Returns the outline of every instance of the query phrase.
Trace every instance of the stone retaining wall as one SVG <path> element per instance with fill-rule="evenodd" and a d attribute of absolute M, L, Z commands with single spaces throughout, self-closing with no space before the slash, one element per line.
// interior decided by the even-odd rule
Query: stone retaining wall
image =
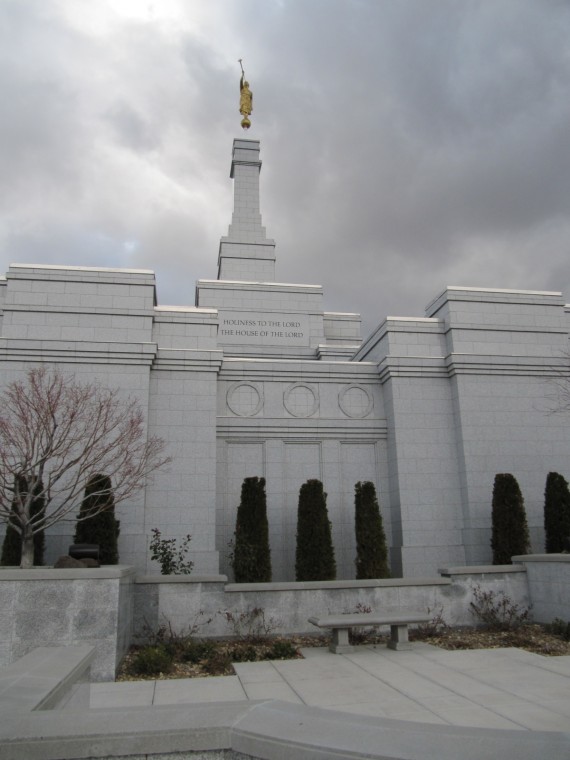
<path fill-rule="evenodd" d="M 509 565 L 441 569 L 441 578 L 253 584 L 228 584 L 223 576 L 204 577 L 182 576 L 148 576 L 138 578 L 135 584 L 135 633 L 142 641 L 149 630 L 156 631 L 160 625 L 171 625 L 173 630 L 182 633 L 197 624 L 199 636 L 227 636 L 235 631 L 224 614 L 227 610 L 236 614 L 261 607 L 267 623 L 271 621 L 273 632 L 278 634 L 301 633 L 317 633 L 317 629 L 307 622 L 310 616 L 349 612 L 369 608 L 373 611 L 396 611 L 407 608 L 430 609 L 435 616 L 441 613 L 446 622 L 452 625 L 468 625 L 474 622 L 469 606 L 474 584 L 486 589 L 503 590 L 516 603 L 524 607 L 530 604 L 525 567 Z"/>
<path fill-rule="evenodd" d="M 134 568 L 123 566 L 107 566 L 93 569 L 67 569 L 37 568 L 28 570 L 0 568 L 0 665 L 10 664 L 37 647 L 91 644 L 96 650 L 91 672 L 93 681 L 114 680 L 117 666 L 129 647 L 132 637 Z"/>
<path fill-rule="evenodd" d="M 533 605 L 533 618 L 538 622 L 548 623 L 557 618 L 567 621 L 570 621 L 570 554 L 544 554 L 540 555 L 527 555 L 513 557 L 513 562 L 526 569 L 530 597 Z"/>

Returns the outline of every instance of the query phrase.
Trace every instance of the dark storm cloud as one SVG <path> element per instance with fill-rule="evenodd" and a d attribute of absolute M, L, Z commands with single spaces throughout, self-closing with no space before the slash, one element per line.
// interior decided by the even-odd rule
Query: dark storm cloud
<path fill-rule="evenodd" d="M 1 262 L 30 257 L 43 262 L 60 252 L 59 261 L 89 265 L 142 266 L 156 270 L 160 303 L 192 303 L 194 279 L 215 276 L 218 241 L 230 222 L 232 186 L 228 176 L 232 137 L 239 136 L 237 59 L 242 57 L 254 94 L 253 128 L 248 136 L 262 139 L 262 211 L 268 234 L 277 240 L 278 280 L 323 283 L 329 310 L 362 310 L 367 328 L 387 314 L 422 315 L 424 305 L 447 284 L 563 290 L 570 294 L 568 246 L 570 227 L 570 8 L 565 2 L 517 0 L 483 3 L 466 0 L 318 0 L 177 2 L 172 0 L 149 6 L 129 0 L 100 0 L 85 17 L 71 0 L 3 2 L 0 6 L 2 41 L 0 155 L 4 168 L 0 181 L 4 212 L 0 228 Z"/>
<path fill-rule="evenodd" d="M 560 4 L 504 3 L 326 3 L 331 12 L 320 17 L 319 33 L 309 52 L 299 47 L 295 70 L 318 68 L 320 91 L 313 99 L 312 109 L 319 109 L 318 130 L 310 116 L 304 138 L 301 124 L 293 126 L 294 140 L 303 140 L 303 159 L 315 170 L 312 182 L 306 166 L 302 167 L 302 187 L 293 217 L 299 224 L 289 227 L 290 216 L 280 226 L 280 236 L 291 246 L 293 260 L 315 280 L 322 270 L 331 296 L 349 298 L 366 313 L 421 313 L 421 306 L 454 277 L 464 284 L 501 287 L 558 288 L 570 282 L 565 260 L 569 189 L 568 8 Z M 481 246 L 481 272 L 469 260 L 464 280 L 457 264 L 477 240 Z M 559 239 L 535 233 L 563 217 Z M 293 197 L 295 177 L 291 176 L 286 196 Z M 286 129 L 281 127 L 276 141 L 286 141 Z M 534 246 L 521 246 L 521 238 L 533 239 Z M 311 5 L 317 15 L 323 4 Z M 307 26 L 317 29 L 316 17 Z M 561 281 L 554 272 L 566 272 Z M 272 217 L 280 211 L 272 204 Z M 312 144 L 312 160 L 306 157 Z"/>

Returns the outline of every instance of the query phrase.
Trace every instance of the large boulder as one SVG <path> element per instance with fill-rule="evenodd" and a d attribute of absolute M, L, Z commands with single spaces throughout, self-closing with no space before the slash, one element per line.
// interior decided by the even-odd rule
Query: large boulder
<path fill-rule="evenodd" d="M 83 561 L 75 559 L 68 555 L 61 555 L 54 564 L 54 569 L 86 568 L 86 566 Z"/>

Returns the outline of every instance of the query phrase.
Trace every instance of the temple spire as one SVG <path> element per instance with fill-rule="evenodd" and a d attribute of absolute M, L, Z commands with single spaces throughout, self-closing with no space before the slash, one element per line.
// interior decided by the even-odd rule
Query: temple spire
<path fill-rule="evenodd" d="M 265 229 L 262 225 L 259 196 L 259 176 L 261 168 L 259 140 L 253 140 L 238 138 L 233 141 L 232 161 L 230 175 L 234 180 L 234 208 L 227 236 L 221 238 L 218 263 L 218 279 L 260 281 L 271 282 L 275 281 L 275 242 L 267 238 Z"/>

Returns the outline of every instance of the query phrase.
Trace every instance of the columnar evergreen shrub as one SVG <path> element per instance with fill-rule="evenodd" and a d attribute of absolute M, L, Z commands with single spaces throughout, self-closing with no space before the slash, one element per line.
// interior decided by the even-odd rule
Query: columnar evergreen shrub
<path fill-rule="evenodd" d="M 298 508 L 296 553 L 296 581 L 309 581 L 332 580 L 336 579 L 336 565 L 331 533 L 331 528 L 326 505 L 326 498 L 321 481 L 317 480 L 308 480 L 300 489 Z"/>
<path fill-rule="evenodd" d="M 45 514 L 45 499 L 43 482 L 39 481 L 34 490 L 34 497 L 31 506 L 30 513 L 32 523 L 43 518 Z M 34 545 L 34 566 L 42 566 L 44 563 L 45 541 L 45 531 L 41 529 L 34 533 L 33 541 Z"/>
<path fill-rule="evenodd" d="M 21 562 L 22 544 L 22 535 L 8 519 L 0 560 L 0 566 L 19 566 Z M 36 485 L 34 498 L 31 504 L 30 515 L 32 522 L 43 516 L 45 508 L 45 499 L 43 495 L 43 485 L 40 480 Z M 33 562 L 34 566 L 40 566 L 44 564 L 45 534 L 43 529 L 35 533 L 33 539 L 34 557 Z M 17 480 L 17 487 L 20 493 L 28 493 L 27 479 L 21 476 Z M 12 512 L 15 508 L 16 496 L 12 503 Z"/>
<path fill-rule="evenodd" d="M 3 566 L 19 566 L 21 561 L 21 553 L 22 537 L 15 527 L 10 516 L 6 526 L 6 531 L 3 542 L 0 563 Z M 23 491 L 27 491 L 27 484 L 25 478 L 21 477 L 15 479 L 14 488 Z M 11 512 L 15 512 L 16 499 L 15 495 L 12 501 Z"/>
<path fill-rule="evenodd" d="M 265 479 L 257 477 L 244 478 L 241 491 L 241 498 L 237 513 L 234 548 L 231 560 L 236 583 L 259 582 L 271 582 L 272 575 L 269 540 L 266 502 Z"/>
<path fill-rule="evenodd" d="M 21 545 L 22 541 L 21 536 L 9 520 L 6 525 L 6 530 L 2 545 L 2 549 L 0 559 L 0 566 L 19 566 L 21 561 Z"/>
<path fill-rule="evenodd" d="M 530 540 L 523 499 L 517 480 L 512 474 L 505 473 L 495 475 L 492 505 L 492 533 L 491 546 L 493 554 L 493 564 L 510 564 L 512 556 L 527 554 L 530 550 Z"/>
<path fill-rule="evenodd" d="M 558 553 L 567 549 L 567 543 L 570 539 L 570 493 L 568 483 L 563 476 L 555 472 L 549 472 L 546 482 L 544 510 L 545 545 L 546 553 Z"/>
<path fill-rule="evenodd" d="M 357 555 L 356 560 L 356 579 L 389 578 L 390 574 L 388 563 L 388 554 L 384 529 L 374 484 L 370 481 L 365 482 L 358 482 L 355 486 L 355 527 Z"/>
<path fill-rule="evenodd" d="M 115 510 L 111 479 L 103 474 L 95 474 L 87 482 L 75 529 L 74 543 L 99 544 L 99 560 L 101 564 L 118 564 L 118 537 L 120 530 L 120 523 L 115 517 Z"/>

